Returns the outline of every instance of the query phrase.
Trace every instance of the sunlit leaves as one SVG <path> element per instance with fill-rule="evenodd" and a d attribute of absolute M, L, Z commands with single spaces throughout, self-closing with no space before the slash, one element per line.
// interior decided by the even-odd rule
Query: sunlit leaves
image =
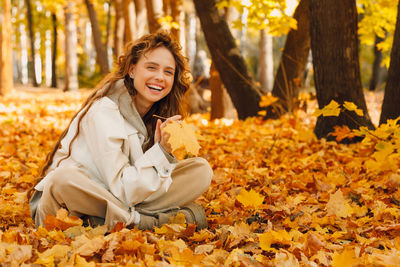
<path fill-rule="evenodd" d="M 232 6 L 236 8 L 241 15 L 246 11 L 248 13 L 246 23 L 248 28 L 257 29 L 267 29 L 269 34 L 277 36 L 288 33 L 290 29 L 297 29 L 297 21 L 291 17 L 291 14 L 286 14 L 285 11 L 287 7 L 286 0 L 250 0 L 246 1 L 236 0 L 223 0 L 218 2 L 217 7 L 221 9 L 225 7 Z M 240 20 L 235 21 L 233 26 L 237 28 L 242 28 L 245 24 Z"/>
<path fill-rule="evenodd" d="M 395 30 L 398 0 L 357 0 L 358 8 L 358 12 L 362 15 L 358 25 L 358 31 L 361 43 L 369 45 L 374 45 L 375 41 L 375 35 L 383 39 L 377 46 L 384 54 L 383 64 L 388 68 L 390 60 L 390 55 L 389 53 L 392 47 L 394 30 Z"/>

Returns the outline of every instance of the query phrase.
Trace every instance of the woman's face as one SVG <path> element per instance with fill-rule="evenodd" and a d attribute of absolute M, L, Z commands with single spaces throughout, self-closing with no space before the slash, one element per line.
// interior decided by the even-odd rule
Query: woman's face
<path fill-rule="evenodd" d="M 174 81 L 174 77 L 176 66 L 175 60 L 171 52 L 166 47 L 158 47 L 148 52 L 140 57 L 136 65 L 132 65 L 130 72 L 130 76 L 134 79 L 134 86 L 137 91 L 136 100 L 136 104 L 149 109 L 153 104 L 168 95 L 172 88 Z"/>

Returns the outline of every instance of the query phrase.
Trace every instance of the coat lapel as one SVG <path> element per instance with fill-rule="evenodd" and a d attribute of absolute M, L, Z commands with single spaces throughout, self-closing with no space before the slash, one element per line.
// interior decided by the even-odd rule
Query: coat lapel
<path fill-rule="evenodd" d="M 124 119 L 136 129 L 137 129 L 139 133 L 145 137 L 145 141 L 143 145 L 149 141 L 147 130 L 144 123 L 137 110 L 132 98 L 129 93 L 124 83 L 123 78 L 115 83 L 114 87 L 111 92 L 107 97 L 117 104 L 120 112 Z"/>

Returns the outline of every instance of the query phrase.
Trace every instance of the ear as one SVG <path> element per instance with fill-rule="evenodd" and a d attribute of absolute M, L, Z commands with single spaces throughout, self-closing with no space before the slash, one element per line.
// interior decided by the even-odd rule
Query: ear
<path fill-rule="evenodd" d="M 129 72 L 128 73 L 130 77 L 130 78 L 134 79 L 135 70 L 135 66 L 133 63 L 129 68 Z"/>

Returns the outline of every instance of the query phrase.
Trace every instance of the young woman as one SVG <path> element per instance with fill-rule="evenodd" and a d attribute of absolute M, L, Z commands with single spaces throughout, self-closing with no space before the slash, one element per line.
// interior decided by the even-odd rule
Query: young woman
<path fill-rule="evenodd" d="M 48 156 L 39 182 L 30 201 L 31 213 L 36 225 L 42 225 L 48 214 L 55 215 L 58 209 L 66 208 L 70 214 L 88 219 L 88 223 L 104 223 L 110 230 L 118 222 L 123 222 L 129 227 L 136 226 L 140 229 L 151 229 L 164 223 L 168 223 L 170 217 L 174 216 L 179 212 L 183 213 L 188 223 L 196 223 L 198 228 L 208 227 L 203 207 L 192 202 L 208 188 L 212 177 L 212 171 L 207 161 L 202 158 L 191 158 L 178 162 L 171 153 L 171 148 L 168 142 L 169 135 L 162 130 L 169 122 L 180 119 L 183 114 L 182 104 L 183 98 L 190 86 L 190 76 L 186 59 L 182 56 L 180 46 L 172 40 L 168 34 L 160 32 L 146 35 L 129 45 L 124 55 L 119 58 L 116 71 L 108 75 L 99 85 L 97 90 L 88 98 L 59 139 L 54 149 Z M 164 123 L 154 115 L 168 118 Z"/>

